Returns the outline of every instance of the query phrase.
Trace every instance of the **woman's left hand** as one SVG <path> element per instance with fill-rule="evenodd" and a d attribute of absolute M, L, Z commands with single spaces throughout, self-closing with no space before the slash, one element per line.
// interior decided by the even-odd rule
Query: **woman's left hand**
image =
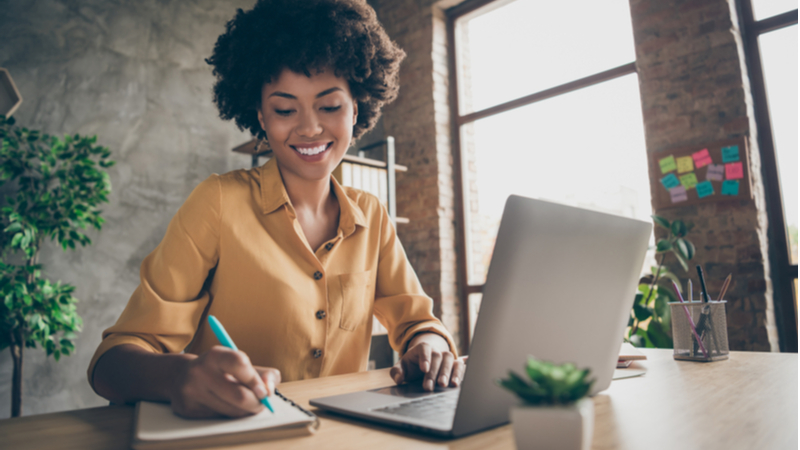
<path fill-rule="evenodd" d="M 458 387 L 463 379 L 465 364 L 464 360 L 458 358 L 452 353 L 446 340 L 436 333 L 423 333 L 414 337 L 410 343 L 408 349 L 401 359 L 390 369 L 390 375 L 397 384 L 422 378 L 423 389 L 427 391 L 433 391 L 436 383 L 442 387 Z"/>

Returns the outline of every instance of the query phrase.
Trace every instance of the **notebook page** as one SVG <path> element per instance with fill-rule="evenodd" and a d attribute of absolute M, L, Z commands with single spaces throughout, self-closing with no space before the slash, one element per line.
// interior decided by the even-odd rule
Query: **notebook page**
<path fill-rule="evenodd" d="M 157 441 L 198 437 L 241 432 L 275 427 L 297 423 L 311 423 L 314 419 L 295 407 L 279 396 L 273 395 L 270 399 L 271 404 L 275 410 L 274 414 L 265 408 L 262 412 L 254 415 L 236 419 L 185 419 L 177 416 L 173 413 L 169 404 L 148 402 L 143 402 L 139 405 L 137 427 L 137 438 L 146 441 L 152 440 Z"/>

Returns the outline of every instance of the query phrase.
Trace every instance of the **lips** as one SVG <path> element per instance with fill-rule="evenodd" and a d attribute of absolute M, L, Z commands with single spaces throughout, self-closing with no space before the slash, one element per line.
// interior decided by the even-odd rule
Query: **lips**
<path fill-rule="evenodd" d="M 333 144 L 331 142 L 321 144 L 309 146 L 310 145 L 302 146 L 297 146 L 295 145 L 291 146 L 294 150 L 303 155 L 307 156 L 311 156 L 319 154 L 327 150 Z"/>

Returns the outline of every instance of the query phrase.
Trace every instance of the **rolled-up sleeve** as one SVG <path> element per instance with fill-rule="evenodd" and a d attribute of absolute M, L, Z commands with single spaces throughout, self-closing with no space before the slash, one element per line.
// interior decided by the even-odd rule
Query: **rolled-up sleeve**
<path fill-rule="evenodd" d="M 376 298 L 374 308 L 374 315 L 388 331 L 389 342 L 393 349 L 402 356 L 407 349 L 409 343 L 417 333 L 430 332 L 440 335 L 446 340 L 452 353 L 457 355 L 457 350 L 451 335 L 433 313 L 433 300 L 425 294 L 417 277 L 396 234 L 395 229 L 385 210 L 382 208 L 381 233 L 381 244 L 376 283 Z"/>
<path fill-rule="evenodd" d="M 193 338 L 203 313 L 211 298 L 204 286 L 210 271 L 216 266 L 219 256 L 219 231 L 221 203 L 220 183 L 218 175 L 213 175 L 197 186 L 170 222 L 163 240 L 142 262 L 140 270 L 140 284 L 134 292 L 116 324 L 103 332 L 103 340 L 92 358 L 87 374 L 92 387 L 94 369 L 101 356 L 112 347 L 123 344 L 133 344 L 152 352 L 162 353 L 183 351 Z"/>

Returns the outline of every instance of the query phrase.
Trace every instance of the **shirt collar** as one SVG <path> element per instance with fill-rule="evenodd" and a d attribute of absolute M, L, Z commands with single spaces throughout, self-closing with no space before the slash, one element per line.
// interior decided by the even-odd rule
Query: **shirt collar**
<path fill-rule="evenodd" d="M 262 213 L 269 214 L 285 204 L 292 205 L 286 190 L 275 158 L 271 158 L 260 168 L 262 204 Z M 339 227 L 345 236 L 352 234 L 355 230 L 356 225 L 367 228 L 367 222 L 362 210 L 354 201 L 349 198 L 342 187 L 335 178 L 331 175 L 331 184 L 340 206 L 340 212 Z"/>

